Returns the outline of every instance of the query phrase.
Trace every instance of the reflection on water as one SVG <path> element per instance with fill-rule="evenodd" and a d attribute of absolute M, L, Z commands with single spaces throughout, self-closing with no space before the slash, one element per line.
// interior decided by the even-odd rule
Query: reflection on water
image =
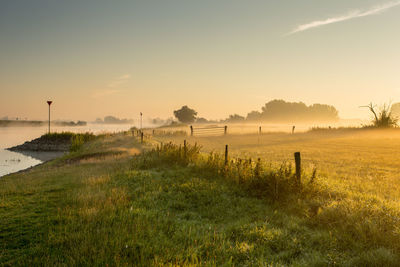
<path fill-rule="evenodd" d="M 28 152 L 30 153 L 23 152 L 19 153 L 6 150 L 4 149 L 22 144 L 26 141 L 29 141 L 39 137 L 47 132 L 47 127 L 0 127 L 0 177 L 11 173 L 26 169 L 63 154 L 62 152 Z M 130 125 L 111 125 L 89 124 L 85 126 L 75 127 L 51 127 L 52 132 L 63 132 L 67 131 L 79 133 L 82 132 L 91 132 L 96 134 L 106 132 L 117 132 L 127 130 L 132 126 Z"/>
<path fill-rule="evenodd" d="M 36 165 L 42 163 L 42 161 L 38 159 L 37 159 L 18 153 L 1 149 L 0 152 L 0 176 L 4 176 L 4 175 L 28 168 Z"/>

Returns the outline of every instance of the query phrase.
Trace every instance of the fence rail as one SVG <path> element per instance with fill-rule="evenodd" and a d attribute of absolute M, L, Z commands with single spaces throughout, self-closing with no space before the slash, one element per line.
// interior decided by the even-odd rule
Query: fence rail
<path fill-rule="evenodd" d="M 201 136 L 220 135 L 226 135 L 227 133 L 227 126 L 218 126 L 200 127 L 196 128 L 192 126 L 190 126 L 190 130 L 191 136 Z"/>

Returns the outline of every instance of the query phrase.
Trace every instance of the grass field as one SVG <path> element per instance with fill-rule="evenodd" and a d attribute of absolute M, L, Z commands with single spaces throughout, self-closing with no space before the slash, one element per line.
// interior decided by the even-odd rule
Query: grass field
<path fill-rule="evenodd" d="M 222 137 L 200 138 L 177 136 L 157 137 L 147 142 L 143 147 L 131 136 L 123 134 L 104 136 L 84 145 L 81 149 L 65 157 L 24 172 L 0 178 L 0 265 L 50 265 L 173 266 L 191 265 L 226 266 L 398 266 L 400 250 L 399 162 L 400 134 L 396 131 L 343 131 L 319 131 L 299 134 L 273 133 L 261 135 L 230 135 Z M 266 177 L 279 177 L 279 169 L 283 161 L 292 162 L 294 152 L 301 151 L 304 165 L 304 179 L 301 189 L 281 191 L 284 196 L 278 199 L 268 194 L 254 194 L 249 185 L 256 166 L 252 165 L 240 184 L 228 174 L 211 169 L 206 154 L 212 151 L 222 152 L 225 144 L 229 144 L 231 160 L 236 156 L 243 158 L 262 159 Z M 156 152 L 137 154 L 158 144 L 171 141 L 181 145 L 185 139 L 192 144 L 198 142 L 205 154 L 188 162 L 170 160 L 172 154 Z M 309 182 L 310 173 L 316 166 L 317 175 L 313 183 Z M 236 160 L 230 167 L 239 166 Z"/>

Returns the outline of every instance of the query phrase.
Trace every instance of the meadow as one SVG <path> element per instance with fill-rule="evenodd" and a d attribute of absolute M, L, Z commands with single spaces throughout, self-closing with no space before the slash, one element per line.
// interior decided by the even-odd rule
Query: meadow
<path fill-rule="evenodd" d="M 0 178 L 0 265 L 39 265 L 190 266 L 398 266 L 400 262 L 400 216 L 398 171 L 400 167 L 398 152 L 400 147 L 400 132 L 396 130 L 331 129 L 291 134 L 287 133 L 239 134 L 231 133 L 225 136 L 203 137 L 191 137 L 172 133 L 148 137 L 143 144 L 129 133 L 102 136 L 83 145 L 77 150 L 64 157 L 24 172 Z M 293 152 L 301 152 L 303 168 L 301 185 L 294 181 Z M 229 162 L 225 166 L 223 154 L 225 144 L 229 144 Z M 183 147 L 184 139 L 188 145 Z"/>

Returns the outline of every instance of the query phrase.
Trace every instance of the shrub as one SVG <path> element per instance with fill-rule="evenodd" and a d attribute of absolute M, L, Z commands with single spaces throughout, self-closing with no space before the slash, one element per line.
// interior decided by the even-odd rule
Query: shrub
<path fill-rule="evenodd" d="M 376 109 L 375 111 L 376 106 L 375 106 L 371 103 L 367 106 L 361 106 L 368 108 L 371 112 L 373 114 L 372 125 L 366 127 L 385 128 L 389 128 L 396 127 L 397 125 L 398 119 L 392 115 L 391 109 L 391 105 L 390 104 L 388 105 L 384 104 L 377 113 Z"/>

